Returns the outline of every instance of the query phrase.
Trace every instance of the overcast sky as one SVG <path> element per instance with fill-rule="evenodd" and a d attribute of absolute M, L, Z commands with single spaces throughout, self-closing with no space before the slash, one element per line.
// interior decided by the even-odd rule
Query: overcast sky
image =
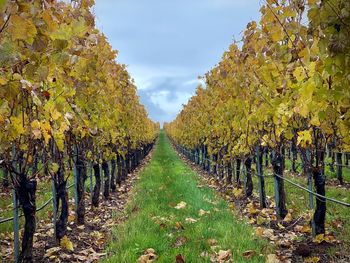
<path fill-rule="evenodd" d="M 181 108 L 193 94 L 198 84 L 198 76 L 202 76 L 209 70 L 218 63 L 223 53 L 234 39 L 239 40 L 248 21 L 259 19 L 259 0 L 95 0 L 96 5 L 94 9 L 98 27 L 108 38 L 114 49 L 119 50 L 118 62 L 126 64 L 129 72 L 136 83 L 141 101 L 145 106 L 151 118 L 162 123 L 174 119 Z"/>

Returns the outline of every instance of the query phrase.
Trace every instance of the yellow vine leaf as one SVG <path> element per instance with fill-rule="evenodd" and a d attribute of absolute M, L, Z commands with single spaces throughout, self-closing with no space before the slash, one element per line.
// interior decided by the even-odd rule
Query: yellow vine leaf
<path fill-rule="evenodd" d="M 30 44 L 33 43 L 35 37 L 37 33 L 36 27 L 30 19 L 25 19 L 21 17 L 18 15 L 13 15 L 10 20 L 11 22 L 10 30 L 11 32 L 11 36 L 14 41 L 17 40 L 23 40 Z"/>
<path fill-rule="evenodd" d="M 304 148 L 312 143 L 312 139 L 311 132 L 308 130 L 304 130 L 306 131 L 300 131 L 298 132 L 297 145 L 299 145 Z"/>
<path fill-rule="evenodd" d="M 71 242 L 69 238 L 65 235 L 61 240 L 60 242 L 60 246 L 70 251 L 74 251 L 73 243 Z"/>

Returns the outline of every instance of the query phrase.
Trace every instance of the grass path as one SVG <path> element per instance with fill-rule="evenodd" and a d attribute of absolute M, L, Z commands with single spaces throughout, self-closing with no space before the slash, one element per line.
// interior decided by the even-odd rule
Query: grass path
<path fill-rule="evenodd" d="M 186 262 L 210 262 L 210 257 L 202 257 L 201 254 L 215 255 L 211 247 L 217 242 L 215 251 L 231 249 L 233 262 L 264 262 L 263 250 L 266 245 L 266 241 L 253 237 L 252 227 L 237 218 L 229 211 L 228 204 L 210 189 L 205 187 L 198 187 L 198 176 L 182 162 L 172 148 L 163 131 L 156 146 L 152 160 L 141 173 L 140 178 L 135 188 L 133 197 L 127 208 L 128 220 L 120 225 L 116 226 L 113 230 L 112 240 L 108 247 L 109 257 L 104 260 L 108 262 L 118 262 L 123 263 L 136 262 L 146 249 L 153 248 L 158 257 L 157 262 L 175 262 L 176 256 L 180 254 L 184 257 Z M 254 256 L 248 260 L 242 256 L 243 251 L 252 250 L 256 252 Z M 173 208 L 180 202 L 185 202 L 186 206 L 182 209 Z M 202 215 L 198 212 L 202 209 L 209 212 Z M 198 221 L 193 223 L 187 222 L 193 219 Z"/>

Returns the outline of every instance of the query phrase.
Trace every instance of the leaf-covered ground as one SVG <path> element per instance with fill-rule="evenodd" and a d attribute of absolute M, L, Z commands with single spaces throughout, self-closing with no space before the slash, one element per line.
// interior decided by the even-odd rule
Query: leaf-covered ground
<path fill-rule="evenodd" d="M 143 160 L 141 165 L 131 174 L 129 174 L 121 186 L 117 187 L 116 192 L 111 192 L 110 198 L 106 200 L 101 195 L 99 208 L 91 209 L 90 194 L 86 193 L 85 198 L 86 210 L 84 226 L 77 226 L 75 222 L 74 203 L 74 198 L 69 200 L 70 207 L 67 237 L 59 244 L 54 240 L 54 234 L 53 225 L 51 221 L 52 215 L 52 206 L 48 206 L 37 214 L 37 227 L 34 239 L 33 257 L 33 262 L 96 262 L 100 261 L 102 257 L 107 256 L 104 252 L 112 227 L 122 222 L 126 217 L 122 215 L 130 193 L 137 180 L 139 173 L 149 161 L 152 153 Z M 12 221 L 0 228 L 0 246 L 1 250 L 0 255 L 1 262 L 12 262 L 13 258 L 13 233 L 10 233 L 13 227 Z M 46 187 L 43 180 L 38 195 L 41 203 L 52 194 L 50 187 Z M 1 200 L 0 204 L 0 208 L 9 210 L 11 206 L 11 193 L 7 190 L 9 196 L 0 195 Z M 21 230 L 20 234 L 22 237 L 23 229 L 23 222 L 21 219 Z M 72 191 L 69 196 L 73 196 Z M 89 185 L 85 186 L 89 189 Z M 7 216 L 11 216 L 10 212 Z"/>
<path fill-rule="evenodd" d="M 256 237 L 252 227 L 234 215 L 230 210 L 227 202 L 220 197 L 209 187 L 200 185 L 198 176 L 187 166 L 181 161 L 171 146 L 164 133 L 161 133 L 151 162 L 140 175 L 140 180 L 137 185 L 127 208 L 128 220 L 113 229 L 112 240 L 107 250 L 108 256 L 104 261 L 109 262 L 148 262 L 147 260 L 157 258 L 157 262 L 247 262 L 249 257 L 249 262 L 264 262 L 268 247 L 267 241 Z"/>

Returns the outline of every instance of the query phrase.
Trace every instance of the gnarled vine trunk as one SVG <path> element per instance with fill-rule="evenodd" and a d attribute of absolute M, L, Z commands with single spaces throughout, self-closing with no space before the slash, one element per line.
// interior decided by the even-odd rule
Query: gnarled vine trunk
<path fill-rule="evenodd" d="M 29 180 L 24 173 L 18 176 L 18 185 L 15 185 L 17 196 L 18 196 L 19 204 L 22 208 L 25 220 L 24 230 L 22 240 L 22 249 L 20 255 L 20 262 L 32 262 L 33 252 L 33 243 L 34 235 L 36 227 L 36 194 L 37 184 L 36 180 Z"/>
<path fill-rule="evenodd" d="M 110 181 L 110 177 L 109 166 L 107 161 L 105 161 L 102 163 L 102 167 L 104 174 L 104 190 L 103 194 L 106 200 L 107 199 L 108 199 L 110 195 L 109 187 Z"/>
<path fill-rule="evenodd" d="M 246 157 L 244 164 L 246 169 L 245 186 L 245 193 L 246 197 L 250 197 L 252 195 L 253 191 L 252 170 L 251 172 L 252 159 L 249 156 L 247 159 Z"/>
<path fill-rule="evenodd" d="M 95 207 L 98 207 L 99 205 L 99 199 L 101 187 L 101 179 L 100 170 L 100 166 L 98 162 L 96 162 L 93 166 L 94 173 L 95 179 L 95 185 L 93 191 L 92 201 L 92 205 Z"/>

